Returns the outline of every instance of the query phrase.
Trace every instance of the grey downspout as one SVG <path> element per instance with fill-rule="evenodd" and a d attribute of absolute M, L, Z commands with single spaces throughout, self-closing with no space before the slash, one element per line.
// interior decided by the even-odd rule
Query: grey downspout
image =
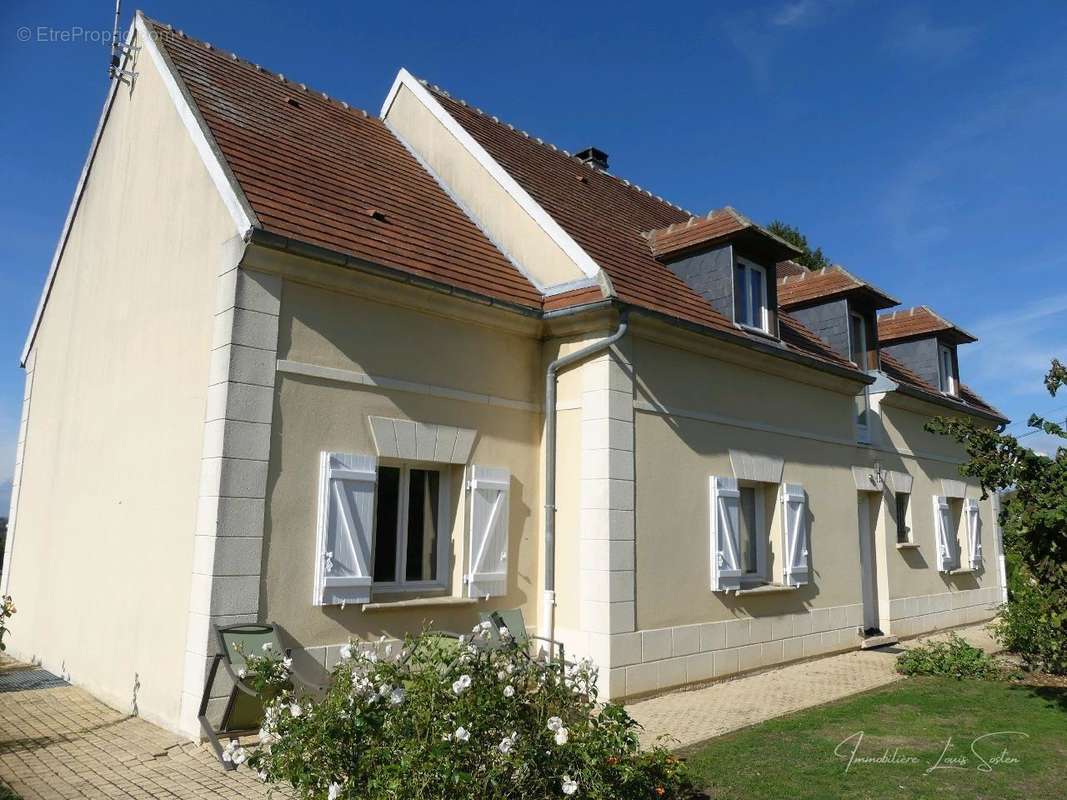
<path fill-rule="evenodd" d="M 598 352 L 608 349 L 623 338 L 628 330 L 628 313 L 625 309 L 620 312 L 619 327 L 611 336 L 557 359 L 549 364 L 546 373 L 545 407 L 546 419 L 545 433 L 546 441 L 545 506 L 545 573 L 542 615 L 546 638 L 555 641 L 555 541 L 556 493 L 556 431 L 557 413 L 556 409 L 557 379 L 559 370 Z"/>

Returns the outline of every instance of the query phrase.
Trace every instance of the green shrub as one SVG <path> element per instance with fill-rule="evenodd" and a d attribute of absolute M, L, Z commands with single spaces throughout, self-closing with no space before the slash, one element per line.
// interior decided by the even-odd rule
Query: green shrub
<path fill-rule="evenodd" d="M 661 747 L 641 751 L 635 723 L 619 705 L 596 706 L 595 669 L 588 661 L 573 666 L 530 658 L 506 636 L 504 644 L 492 643 L 487 622 L 458 643 L 424 635 L 406 639 L 396 659 L 380 644 L 370 651 L 351 646 L 342 649 L 342 661 L 333 671 L 333 684 L 322 700 L 296 696 L 276 654 L 247 655 L 248 679 L 275 699 L 268 704 L 258 747 L 247 752 L 232 742 L 227 757 L 238 763 L 246 762 L 268 783 L 291 784 L 299 797 L 332 800 L 340 798 L 469 799 L 521 798 L 527 800 L 572 796 L 582 798 L 678 798 L 690 796 L 690 787 L 684 764 Z"/>
<path fill-rule="evenodd" d="M 948 435 L 964 446 L 969 460 L 958 468 L 962 476 L 979 479 L 985 496 L 988 491 L 1009 489 L 1000 516 L 1008 574 L 1009 602 L 995 631 L 1000 642 L 1021 656 L 1029 667 L 1067 675 L 1067 447 L 1059 446 L 1051 457 L 1028 449 L 1015 437 L 969 419 L 937 417 L 925 426 L 928 431 Z M 1044 383 L 1052 396 L 1067 384 L 1067 367 L 1054 358 Z M 1027 423 L 1034 431 L 1067 440 L 1066 427 L 1032 414 Z"/>
<path fill-rule="evenodd" d="M 1002 611 L 993 628 L 997 639 L 1008 649 L 1020 655 L 1028 668 L 1056 674 L 1067 674 L 1067 602 L 1059 588 L 1030 579 L 1014 581 L 1011 590 L 1011 601 Z"/>
<path fill-rule="evenodd" d="M 914 647 L 897 656 L 896 671 L 909 676 L 918 675 L 951 676 L 958 679 L 967 678 L 995 679 L 1001 676 L 1001 670 L 989 655 L 979 648 L 972 646 L 953 632 L 948 640 L 928 642 Z"/>

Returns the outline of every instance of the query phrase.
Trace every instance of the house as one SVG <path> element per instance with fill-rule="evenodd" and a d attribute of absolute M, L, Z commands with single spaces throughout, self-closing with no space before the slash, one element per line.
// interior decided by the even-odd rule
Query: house
<path fill-rule="evenodd" d="M 729 207 L 696 216 L 608 172 L 608 156 L 594 147 L 571 155 L 400 71 L 378 115 L 369 114 L 139 15 L 123 50 L 123 79 L 113 81 L 24 352 L 26 391 L 3 585 L 21 608 L 11 650 L 61 672 L 107 701 L 191 735 L 212 647 L 211 624 L 274 620 L 327 666 L 345 641 L 398 637 L 424 626 L 466 631 L 485 610 L 520 607 L 529 625 L 600 663 L 602 697 L 621 699 L 859 645 L 877 634 L 904 636 L 992 617 L 1004 587 L 996 506 L 957 472 L 964 455 L 955 444 L 922 428 L 934 415 L 966 417 L 994 427 L 1007 420 L 960 381 L 955 350 L 973 338 L 925 307 L 883 314 L 898 301 L 840 267 L 809 273 L 792 261 L 797 249 Z"/>

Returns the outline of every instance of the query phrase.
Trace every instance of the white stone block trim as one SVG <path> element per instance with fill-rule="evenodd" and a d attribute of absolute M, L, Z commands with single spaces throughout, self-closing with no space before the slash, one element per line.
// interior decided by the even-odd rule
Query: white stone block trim
<path fill-rule="evenodd" d="M 605 658 L 611 636 L 635 630 L 634 511 L 635 496 L 633 382 L 622 351 L 616 347 L 582 365 L 579 562 L 580 566 L 580 632 L 570 632 L 570 651 L 577 657 Z M 610 693 L 610 688 L 602 682 L 601 691 Z"/>
<path fill-rule="evenodd" d="M 376 416 L 370 416 L 368 420 L 378 456 L 384 458 L 395 458 L 456 464 L 464 464 L 468 462 L 477 431 L 464 428 Z"/>
<path fill-rule="evenodd" d="M 890 600 L 890 634 L 898 636 L 912 636 L 961 625 L 974 623 L 992 618 L 1003 601 L 1001 586 L 988 586 L 975 589 L 899 598 Z"/>
<path fill-rule="evenodd" d="M 802 613 L 759 617 L 742 617 L 731 620 L 634 631 L 608 636 L 598 652 L 602 672 L 609 673 L 605 684 L 613 698 L 628 697 L 711 680 L 736 673 L 857 647 L 860 642 L 857 629 L 862 623 L 862 603 L 836 607 L 813 609 Z"/>
<path fill-rule="evenodd" d="M 13 472 L 8 522 L 6 550 L 4 554 L 3 572 L 0 576 L 0 595 L 7 595 L 15 543 L 16 525 L 22 473 L 29 427 L 30 410 L 37 351 L 33 350 L 27 356 L 25 362 L 25 382 L 23 399 Z"/>
<path fill-rule="evenodd" d="M 251 622 L 258 620 L 263 529 L 274 398 L 275 367 L 282 278 L 239 268 L 240 249 L 231 249 L 218 278 L 215 321 L 206 402 L 202 460 L 191 584 L 180 722 L 181 731 L 197 739 L 200 734 L 196 716 L 207 671 L 217 646 L 211 626 Z"/>

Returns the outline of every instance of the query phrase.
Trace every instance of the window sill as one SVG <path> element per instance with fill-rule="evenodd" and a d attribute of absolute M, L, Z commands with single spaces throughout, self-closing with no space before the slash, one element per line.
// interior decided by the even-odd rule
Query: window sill
<path fill-rule="evenodd" d="M 947 574 L 952 575 L 966 575 L 975 574 L 978 570 L 972 567 L 968 567 L 964 568 L 960 568 L 947 571 Z"/>
<path fill-rule="evenodd" d="M 895 545 L 898 550 L 913 549 L 917 549 L 920 547 L 920 543 L 909 542 L 900 542 Z"/>
<path fill-rule="evenodd" d="M 780 342 L 779 338 L 769 331 L 762 328 L 757 327 L 735 322 L 735 326 L 742 331 L 762 338 L 772 342 Z"/>
<path fill-rule="evenodd" d="M 737 596 L 749 596 L 787 592 L 791 592 L 796 590 L 800 587 L 780 584 L 765 584 L 758 586 L 754 586 L 750 588 L 745 588 L 739 589 L 736 593 Z"/>
<path fill-rule="evenodd" d="M 447 596 L 440 597 L 429 597 L 366 603 L 362 605 L 362 611 L 366 612 L 400 610 L 411 608 L 419 608 L 439 606 L 447 607 L 468 606 L 476 605 L 479 601 L 478 599 Z"/>

